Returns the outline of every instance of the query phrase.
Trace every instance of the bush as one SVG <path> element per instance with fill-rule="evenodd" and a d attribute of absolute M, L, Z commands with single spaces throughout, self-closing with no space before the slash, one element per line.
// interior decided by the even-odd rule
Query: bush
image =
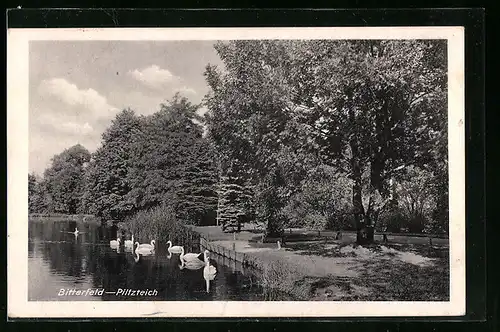
<path fill-rule="evenodd" d="M 153 239 L 166 241 L 170 240 L 176 242 L 183 241 L 187 235 L 187 230 L 182 222 L 176 216 L 175 208 L 170 203 L 165 203 L 161 205 L 147 210 L 140 211 L 125 220 L 125 226 L 130 233 L 134 234 L 134 237 L 142 242 L 148 242 Z"/>
<path fill-rule="evenodd" d="M 401 227 L 406 227 L 412 233 L 422 233 L 432 221 L 432 215 L 436 205 L 436 200 L 434 186 L 434 174 L 419 168 L 411 166 L 408 170 L 407 178 L 396 186 L 396 192 L 398 200 L 398 206 L 400 212 L 404 218 L 404 223 Z"/>
<path fill-rule="evenodd" d="M 302 183 L 299 191 L 290 199 L 283 212 L 289 221 L 289 226 L 300 227 L 306 227 L 317 230 L 330 229 L 343 229 L 343 227 L 350 227 L 352 222 L 351 217 L 349 213 L 351 209 L 352 184 L 346 175 L 338 172 L 335 168 L 324 165 L 320 165 L 309 172 L 308 176 Z"/>
<path fill-rule="evenodd" d="M 379 220 L 377 224 L 377 231 L 385 231 L 395 233 L 399 233 L 403 227 L 407 224 L 403 215 L 398 209 L 392 209 L 384 213 L 379 216 Z"/>
<path fill-rule="evenodd" d="M 310 293 L 310 285 L 301 282 L 304 278 L 306 272 L 299 269 L 295 266 L 283 260 L 277 260 L 275 261 L 262 263 L 261 269 L 262 273 L 261 278 L 261 283 L 263 287 L 266 300 L 276 301 L 277 300 L 283 300 L 284 292 L 298 300 L 308 300 Z"/>

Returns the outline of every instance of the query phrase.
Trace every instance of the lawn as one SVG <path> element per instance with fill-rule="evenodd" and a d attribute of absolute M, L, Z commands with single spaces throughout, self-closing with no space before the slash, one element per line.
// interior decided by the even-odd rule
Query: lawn
<path fill-rule="evenodd" d="M 304 280 L 311 285 L 310 298 L 317 300 L 370 301 L 449 301 L 449 251 L 447 247 L 435 246 L 431 248 L 423 245 L 401 244 L 382 245 L 376 244 L 366 247 L 357 246 L 350 244 L 303 244 L 291 245 L 286 250 L 308 257 L 320 257 L 329 258 L 329 262 L 331 273 L 320 277 L 316 276 L 305 276 Z M 335 273 L 337 264 L 354 273 L 347 277 Z"/>
<path fill-rule="evenodd" d="M 263 243 L 259 241 L 262 237 L 258 231 L 245 230 L 238 234 L 224 233 L 217 227 L 194 227 L 196 231 L 204 234 L 212 243 L 244 253 L 252 258 L 261 272 L 261 281 L 265 287 L 289 292 L 299 300 L 370 301 L 449 301 L 449 248 L 447 239 L 436 239 L 431 246 L 426 238 L 402 236 L 389 238 L 389 243 L 377 242 L 369 246 L 356 246 L 354 236 L 348 235 L 337 241 L 329 236 L 319 238 L 314 232 L 309 234 L 296 231 L 292 232 L 296 241 L 287 241 L 280 250 L 275 243 Z"/>

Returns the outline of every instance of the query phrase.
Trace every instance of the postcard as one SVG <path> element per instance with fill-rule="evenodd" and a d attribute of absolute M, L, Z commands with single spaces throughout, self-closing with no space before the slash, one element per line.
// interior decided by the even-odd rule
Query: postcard
<path fill-rule="evenodd" d="M 12 318 L 215 317 L 335 317 L 454 316 L 465 315 L 465 184 L 464 27 L 215 28 L 8 29 L 8 315 Z"/>

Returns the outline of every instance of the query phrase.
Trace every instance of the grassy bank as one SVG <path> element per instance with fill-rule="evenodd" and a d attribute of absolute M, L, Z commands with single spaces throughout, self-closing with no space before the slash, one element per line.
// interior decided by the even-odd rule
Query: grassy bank
<path fill-rule="evenodd" d="M 256 268 L 261 283 L 270 299 L 279 299 L 280 294 L 286 292 L 298 300 L 388 301 L 392 300 L 427 301 L 441 301 L 449 299 L 449 247 L 444 241 L 430 246 L 425 242 L 408 243 L 408 239 L 399 243 L 378 243 L 365 247 L 357 246 L 354 239 L 347 237 L 337 241 L 302 241 L 294 243 L 287 243 L 285 247 L 278 249 L 276 243 L 261 243 L 255 240 L 257 234 L 244 231 L 238 234 L 223 233 L 215 227 L 194 227 L 193 231 L 200 233 L 209 241 L 209 246 L 235 252 L 244 257 L 245 264 Z"/>

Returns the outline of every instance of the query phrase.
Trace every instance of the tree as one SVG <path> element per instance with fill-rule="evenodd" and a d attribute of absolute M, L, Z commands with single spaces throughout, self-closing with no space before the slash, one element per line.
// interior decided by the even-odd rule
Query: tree
<path fill-rule="evenodd" d="M 43 187 L 40 179 L 33 173 L 28 175 L 28 209 L 29 213 L 42 213 L 46 212 L 46 207 L 44 202 L 44 198 Z"/>
<path fill-rule="evenodd" d="M 44 189 L 48 196 L 46 199 L 49 210 L 58 213 L 76 214 L 80 209 L 82 202 L 82 198 L 84 190 L 84 169 L 86 164 L 90 159 L 90 155 L 89 151 L 79 144 L 65 150 L 61 153 L 53 157 L 51 166 L 44 171 Z"/>
<path fill-rule="evenodd" d="M 176 191 L 179 202 L 178 208 L 184 215 L 181 219 L 190 221 L 193 223 L 201 225 L 214 225 L 216 222 L 217 194 L 216 190 L 217 180 L 217 172 L 214 160 L 214 151 L 206 138 L 200 136 L 193 144 L 190 148 L 190 152 L 186 155 L 180 175 Z"/>
<path fill-rule="evenodd" d="M 224 71 L 208 65 L 206 75 L 211 90 L 207 98 L 207 105 L 210 111 L 209 128 L 210 136 L 220 148 L 230 156 L 248 165 L 249 171 L 258 182 L 259 200 L 264 204 L 260 210 L 269 222 L 280 224 L 280 212 L 294 187 L 306 170 L 309 162 L 301 163 L 301 154 L 311 160 L 317 159 L 346 173 L 352 181 L 352 205 L 358 231 L 358 243 L 373 241 L 373 228 L 379 216 L 390 203 L 389 181 L 404 175 L 408 165 L 429 166 L 444 156 L 435 152 L 438 146 L 446 116 L 446 49 L 442 41 L 405 40 L 401 41 L 379 41 L 314 40 L 310 41 L 237 41 L 217 44 L 216 49 L 225 65 Z M 287 177 L 284 165 L 295 164 L 293 172 L 297 177 Z M 295 155 L 282 154 L 288 149 L 294 151 Z"/>
<path fill-rule="evenodd" d="M 201 125 L 194 122 L 202 120 L 196 113 L 199 107 L 190 103 L 186 98 L 177 94 L 166 104 L 162 104 L 159 112 L 145 118 L 131 145 L 131 161 L 128 179 L 131 189 L 126 195 L 127 201 L 132 203 L 134 211 L 152 208 L 161 204 L 166 198 L 176 197 L 177 202 L 170 202 L 175 205 L 180 218 L 186 222 L 197 223 L 215 213 L 216 204 L 215 197 L 216 170 L 210 155 L 211 151 L 203 135 L 203 129 Z"/>
<path fill-rule="evenodd" d="M 254 190 L 255 214 L 257 219 L 267 225 L 267 234 L 274 237 L 280 235 L 286 222 L 281 212 L 295 186 L 298 172 L 290 173 L 290 164 L 297 166 L 302 160 L 296 156 L 302 155 L 300 129 L 286 110 L 287 89 L 281 82 L 285 72 L 274 73 L 269 71 L 269 66 L 263 66 L 266 60 L 278 65 L 276 53 L 282 54 L 284 50 L 281 44 L 265 41 L 234 41 L 227 43 L 218 43 L 215 48 L 225 65 L 226 70 L 220 70 L 216 67 L 208 65 L 205 73 L 207 81 L 211 89 L 205 100 L 210 111 L 207 120 L 209 136 L 214 142 L 220 152 L 219 157 L 223 164 L 233 163 L 238 165 L 239 171 L 230 177 L 246 179 Z M 221 203 L 225 204 L 225 198 L 221 196 Z M 296 149 L 290 149 L 293 145 Z"/>
<path fill-rule="evenodd" d="M 446 49 L 440 41 L 373 41 L 313 41 L 295 49 L 296 58 L 290 77 L 295 93 L 294 103 L 315 136 L 318 143 L 323 146 L 322 153 L 326 158 L 334 161 L 337 166 L 346 170 L 353 181 L 353 207 L 358 229 L 358 242 L 373 241 L 373 227 L 381 213 L 390 201 L 389 179 L 403 175 L 408 165 L 430 165 L 433 161 L 436 140 L 441 131 L 446 113 Z"/>
<path fill-rule="evenodd" d="M 132 211 L 133 203 L 127 200 L 127 195 L 132 188 L 128 176 L 131 165 L 131 161 L 134 157 L 131 151 L 131 145 L 140 128 L 141 122 L 141 118 L 135 115 L 134 111 L 129 109 L 125 109 L 117 115 L 110 125 L 102 135 L 102 144 L 93 155 L 86 172 L 85 205 L 89 212 L 103 218 L 122 219 Z"/>
<path fill-rule="evenodd" d="M 433 174 L 414 166 L 409 166 L 405 179 L 398 184 L 396 189 L 399 203 L 402 212 L 407 222 L 407 227 L 411 233 L 420 233 L 427 228 L 432 227 L 432 213 L 435 209 L 434 183 L 433 179 L 435 178 Z"/>
<path fill-rule="evenodd" d="M 299 191 L 292 196 L 284 211 L 290 221 L 290 226 L 299 227 L 306 227 L 320 231 L 328 227 L 329 228 L 340 230 L 347 226 L 348 219 L 351 208 L 352 186 L 351 182 L 346 175 L 339 172 L 333 167 L 325 165 L 321 165 L 311 169 L 307 177 L 303 180 Z"/>

